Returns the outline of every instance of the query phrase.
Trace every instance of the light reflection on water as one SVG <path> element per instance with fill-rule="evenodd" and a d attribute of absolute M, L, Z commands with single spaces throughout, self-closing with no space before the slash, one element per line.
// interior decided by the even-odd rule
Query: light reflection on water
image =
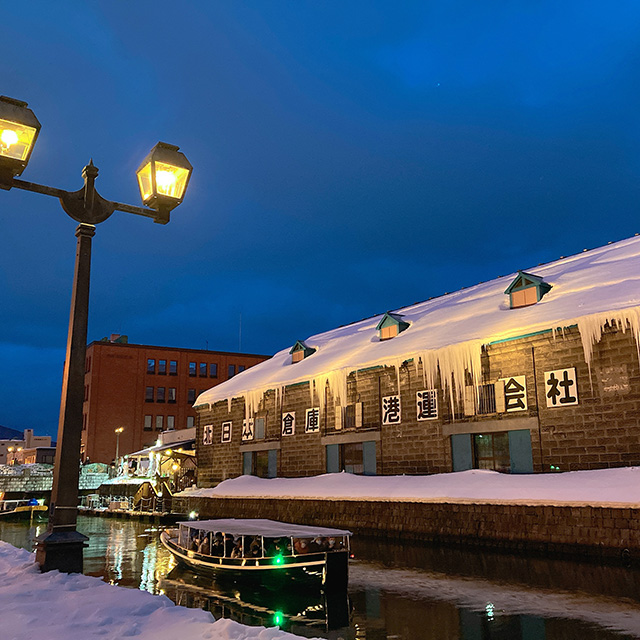
<path fill-rule="evenodd" d="M 568 561 L 386 543 L 354 539 L 353 547 L 357 557 L 351 568 L 349 593 L 352 611 L 350 627 L 332 631 L 321 628 L 326 611 L 323 602 L 307 601 L 295 594 L 268 594 L 221 586 L 176 567 L 175 560 L 160 543 L 158 526 L 133 520 L 80 517 L 78 528 L 91 539 L 85 554 L 85 574 L 99 576 L 109 583 L 166 595 L 180 604 L 208 609 L 217 617 L 226 616 L 248 624 L 271 626 L 277 623 L 301 636 L 349 640 L 585 640 L 617 640 L 640 637 L 640 579 L 637 569 Z M 30 550 L 34 538 L 43 532 L 45 526 L 0 522 L 0 539 Z M 338 613 L 342 614 L 346 604 L 338 597 Z"/>

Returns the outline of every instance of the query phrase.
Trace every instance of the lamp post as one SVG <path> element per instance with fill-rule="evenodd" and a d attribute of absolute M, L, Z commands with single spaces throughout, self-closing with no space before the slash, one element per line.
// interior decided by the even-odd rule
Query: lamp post
<path fill-rule="evenodd" d="M 115 457 L 116 461 L 116 465 L 118 464 L 119 454 L 119 442 L 120 434 L 124 431 L 123 427 L 119 427 L 114 430 L 116 435 L 116 453 Z"/>
<path fill-rule="evenodd" d="M 53 483 L 47 531 L 36 539 L 36 560 L 42 571 L 57 569 L 64 572 L 82 572 L 84 547 L 88 538 L 76 530 L 77 515 L 80 448 L 83 417 L 84 383 L 90 279 L 91 244 L 96 225 L 106 220 L 116 210 L 152 218 L 156 223 L 165 224 L 169 222 L 170 211 L 182 202 L 192 170 L 190 163 L 176 146 L 158 143 L 139 167 L 137 177 L 145 208 L 107 200 L 100 196 L 94 187 L 98 171 L 91 161 L 82 171 L 84 185 L 80 190 L 71 192 L 18 179 L 27 165 L 41 126 L 27 103 L 0 95 L 0 189 L 17 188 L 58 198 L 64 211 L 79 224 L 76 230 L 77 244 L 70 317 L 63 379 Z"/>

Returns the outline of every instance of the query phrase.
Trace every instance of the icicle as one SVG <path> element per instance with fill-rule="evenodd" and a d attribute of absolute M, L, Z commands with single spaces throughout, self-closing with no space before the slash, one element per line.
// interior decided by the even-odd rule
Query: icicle
<path fill-rule="evenodd" d="M 581 338 L 585 360 L 591 378 L 591 363 L 594 345 L 601 340 L 603 331 L 608 323 L 611 327 L 615 323 L 616 327 L 624 333 L 629 327 L 636 342 L 636 347 L 639 361 L 640 363 L 640 306 L 616 311 L 610 311 L 576 319 Z"/>

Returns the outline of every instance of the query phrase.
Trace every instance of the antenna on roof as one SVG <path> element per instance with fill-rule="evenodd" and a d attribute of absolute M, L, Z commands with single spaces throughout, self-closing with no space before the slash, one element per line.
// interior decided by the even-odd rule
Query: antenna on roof
<path fill-rule="evenodd" d="M 239 344 L 238 351 L 241 352 L 242 350 L 242 315 L 240 312 L 239 317 Z"/>

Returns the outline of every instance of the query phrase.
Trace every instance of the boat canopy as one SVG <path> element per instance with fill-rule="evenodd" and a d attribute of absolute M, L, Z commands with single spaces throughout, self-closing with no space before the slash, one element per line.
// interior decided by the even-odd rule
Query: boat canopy
<path fill-rule="evenodd" d="M 182 526 L 203 531 L 229 533 L 237 536 L 246 535 L 250 536 L 279 537 L 313 538 L 318 537 L 335 537 L 352 535 L 351 531 L 322 527 L 317 527 L 280 522 L 266 519 L 212 519 L 214 520 L 190 521 L 184 521 L 176 523 Z"/>

